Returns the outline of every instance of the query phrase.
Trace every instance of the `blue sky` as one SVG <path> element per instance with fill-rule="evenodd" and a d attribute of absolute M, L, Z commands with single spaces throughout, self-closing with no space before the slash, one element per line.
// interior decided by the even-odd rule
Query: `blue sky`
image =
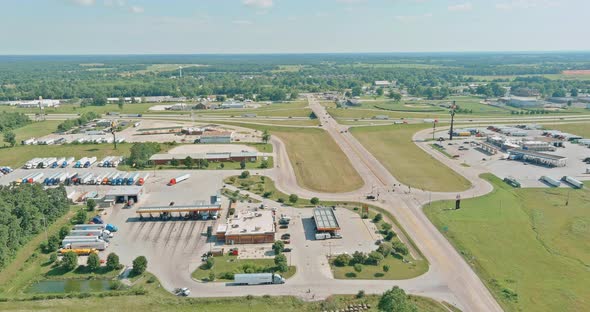
<path fill-rule="evenodd" d="M 590 50 L 590 0 L 459 0 L 455 1 L 437 0 L 0 0 L 0 54 L 101 54 L 188 53 L 281 53 L 330 52 L 415 52 L 448 51 L 537 51 Z"/>

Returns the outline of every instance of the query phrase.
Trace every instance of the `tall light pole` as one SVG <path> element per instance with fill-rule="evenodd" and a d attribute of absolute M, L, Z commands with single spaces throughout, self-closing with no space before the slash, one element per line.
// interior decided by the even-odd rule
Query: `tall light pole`
<path fill-rule="evenodd" d="M 449 140 L 451 140 L 452 142 L 453 136 L 454 118 L 456 111 L 456 105 L 454 100 L 450 110 L 451 118 L 451 123 L 450 130 L 449 134 L 450 134 Z"/>

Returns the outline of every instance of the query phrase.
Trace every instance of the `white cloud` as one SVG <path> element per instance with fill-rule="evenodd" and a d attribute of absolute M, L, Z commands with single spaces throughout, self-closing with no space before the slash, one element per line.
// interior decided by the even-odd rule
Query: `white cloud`
<path fill-rule="evenodd" d="M 96 4 L 96 0 L 69 0 L 69 2 L 76 5 L 85 6 L 92 6 Z"/>
<path fill-rule="evenodd" d="M 145 11 L 143 7 L 139 6 L 131 6 L 130 8 L 129 6 L 129 11 L 133 13 L 138 14 L 143 13 Z"/>
<path fill-rule="evenodd" d="M 247 6 L 250 7 L 262 9 L 267 9 L 273 6 L 273 0 L 242 0 L 242 3 Z"/>
<path fill-rule="evenodd" d="M 509 2 L 497 3 L 495 7 L 499 10 L 527 9 L 538 8 L 549 8 L 559 6 L 560 4 L 559 2 L 551 0 L 514 0 Z"/>
<path fill-rule="evenodd" d="M 418 15 L 401 15 L 395 16 L 395 19 L 401 22 L 413 22 L 418 20 L 428 18 L 430 18 L 434 15 L 431 13 L 424 13 L 426 14 Z"/>
<path fill-rule="evenodd" d="M 453 5 L 448 6 L 448 11 L 457 12 L 461 12 L 470 11 L 473 9 L 473 5 L 471 3 L 467 2 L 468 3 L 465 3 Z"/>

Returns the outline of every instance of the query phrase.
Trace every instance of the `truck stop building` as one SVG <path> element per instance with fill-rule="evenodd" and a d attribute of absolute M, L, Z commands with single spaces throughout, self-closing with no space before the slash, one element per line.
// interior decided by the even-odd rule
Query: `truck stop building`
<path fill-rule="evenodd" d="M 554 155 L 526 150 L 516 148 L 509 151 L 511 159 L 521 160 L 541 165 L 553 167 L 566 167 L 567 158 L 562 156 Z"/>
<path fill-rule="evenodd" d="M 226 244 L 232 245 L 235 244 L 248 244 L 271 243 L 275 242 L 275 237 L 276 227 L 273 213 L 270 211 L 241 211 L 235 214 L 233 218 L 228 219 L 228 223 L 219 225 L 215 234 L 218 240 L 225 240 Z"/>
<path fill-rule="evenodd" d="M 115 203 L 124 203 L 132 200 L 136 203 L 138 203 L 143 193 L 143 186 L 116 186 L 118 187 L 113 187 L 106 193 L 105 197 L 105 201 L 112 201 Z"/>
<path fill-rule="evenodd" d="M 313 209 L 313 218 L 315 223 L 316 231 L 319 232 L 337 232 L 341 229 L 333 210 L 331 207 L 318 207 Z"/>

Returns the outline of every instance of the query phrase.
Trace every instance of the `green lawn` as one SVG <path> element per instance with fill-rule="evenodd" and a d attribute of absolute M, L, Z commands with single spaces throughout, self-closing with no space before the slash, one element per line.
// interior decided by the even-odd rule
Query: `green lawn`
<path fill-rule="evenodd" d="M 17 145 L 21 143 L 21 141 L 28 139 L 32 137 L 39 138 L 43 136 L 47 135 L 57 130 L 57 126 L 62 121 L 48 120 L 47 121 L 33 122 L 30 124 L 20 128 L 13 130 L 16 136 Z M 3 136 L 0 136 L 0 146 L 4 144 Z"/>
<path fill-rule="evenodd" d="M 312 128 L 298 128 L 274 126 L 253 125 L 240 123 L 225 122 L 225 124 L 233 125 L 260 130 L 258 131 L 268 130 L 270 134 L 278 137 L 284 142 L 291 164 L 294 169 L 298 184 L 302 187 L 321 192 L 345 192 L 354 190 L 360 188 L 363 183 L 362 178 L 351 165 L 349 160 L 329 134 L 322 129 Z"/>
<path fill-rule="evenodd" d="M 581 190 L 537 188 L 514 189 L 489 173 L 482 176 L 494 185 L 494 192 L 479 198 L 463 200 L 461 210 L 451 210 L 455 202 L 437 202 L 423 208 L 430 219 L 474 268 L 499 301 L 506 311 L 586 311 L 590 300 L 590 277 L 588 269 L 590 264 L 590 192 L 586 189 Z"/>
<path fill-rule="evenodd" d="M 396 125 L 352 128 L 351 133 L 401 182 L 416 188 L 433 191 L 442 191 L 446 192 L 467 190 L 470 186 L 470 182 L 423 151 L 412 142 L 413 133 L 430 126 L 426 124 L 414 124 L 412 125 Z"/>
<path fill-rule="evenodd" d="M 391 255 L 387 257 L 377 265 L 362 265 L 362 272 L 356 272 L 352 266 L 344 266 L 342 267 L 331 265 L 334 278 L 339 279 L 372 279 L 395 280 L 401 280 L 413 278 L 424 274 L 428 269 L 428 263 L 423 260 L 412 260 L 408 263 L 405 263 L 400 259 Z M 387 264 L 390 268 L 388 272 L 383 272 L 383 266 Z M 346 275 L 351 273 L 355 273 L 353 278 Z"/>
<path fill-rule="evenodd" d="M 590 138 L 590 122 L 583 122 L 579 123 L 557 124 L 545 124 L 544 127 L 546 129 L 558 130 L 582 136 L 586 138 Z"/>
<path fill-rule="evenodd" d="M 209 269 L 197 268 L 191 275 L 193 279 L 204 281 L 208 281 L 210 272 L 214 272 L 216 275 L 216 281 L 223 282 L 233 281 L 233 279 L 224 279 L 223 273 L 244 273 L 244 267 L 258 267 L 264 269 L 267 271 L 272 271 L 275 266 L 273 258 L 265 259 L 239 259 L 235 256 L 223 255 L 225 256 L 214 257 L 214 263 L 213 268 Z M 296 271 L 295 266 L 289 266 L 289 271 L 285 272 L 276 272 L 285 278 L 288 278 L 294 275 Z"/>

